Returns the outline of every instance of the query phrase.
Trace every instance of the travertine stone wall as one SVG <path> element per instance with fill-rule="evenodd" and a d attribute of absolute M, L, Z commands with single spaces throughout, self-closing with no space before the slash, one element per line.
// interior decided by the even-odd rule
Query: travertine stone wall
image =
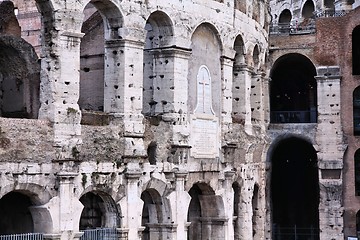
<path fill-rule="evenodd" d="M 38 120 L 17 120 L 1 118 L 0 147 L 1 169 L 0 198 L 14 190 L 30 198 L 33 205 L 31 212 L 34 222 L 34 231 L 45 233 L 47 238 L 65 240 L 78 239 L 84 227 L 79 224 L 84 205 L 80 199 L 90 192 L 98 196 L 104 205 L 102 227 L 115 227 L 124 239 L 187 239 L 188 234 L 193 239 L 271 239 L 271 209 L 269 187 L 269 154 L 278 138 L 294 135 L 307 138 L 319 151 L 319 171 L 342 170 L 341 155 L 344 149 L 341 127 L 338 120 L 340 77 L 330 78 L 319 72 L 319 104 L 319 124 L 269 128 L 269 82 L 266 62 L 269 17 L 267 2 L 246 0 L 246 6 L 234 6 L 234 1 L 171 1 L 159 0 L 141 1 L 36 0 L 13 2 L 19 10 L 18 20 L 22 30 L 22 37 L 33 45 L 41 61 L 40 108 Z M 321 200 L 320 221 L 326 232 L 320 238 L 342 237 L 341 204 L 337 195 L 330 198 L 333 205 L 327 205 Z M 91 81 L 85 83 L 87 62 L 81 64 L 81 59 L 89 56 L 97 56 L 92 63 L 101 69 L 91 77 Z M 332 188 L 338 189 L 342 184 L 341 180 L 320 179 L 322 195 Z M 88 34 L 80 30 L 99 14 L 101 15 L 104 29 L 94 28 Z M 91 98 L 96 91 L 96 107 L 82 111 L 82 90 Z M 332 106 L 328 106 L 327 95 L 336 95 Z M 324 139 L 324 133 L 331 129 L 331 143 Z M 97 77 L 103 82 L 103 91 L 95 82 Z M 328 221 L 337 221 L 337 226 L 329 227 Z M 88 119 L 81 124 L 85 113 Z M 272 56 L 281 56 L 279 51 Z"/>

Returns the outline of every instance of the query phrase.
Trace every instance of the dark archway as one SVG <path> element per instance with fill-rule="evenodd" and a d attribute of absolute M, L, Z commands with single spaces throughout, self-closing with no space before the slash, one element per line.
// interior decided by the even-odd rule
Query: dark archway
<path fill-rule="evenodd" d="M 120 212 L 119 212 L 115 202 L 111 197 L 111 196 L 105 193 L 101 192 L 88 192 L 81 197 L 80 201 L 84 206 L 81 216 L 80 221 L 80 230 L 94 229 L 99 228 L 113 228 L 120 227 Z"/>
<path fill-rule="evenodd" d="M 292 17 L 291 11 L 288 9 L 286 9 L 282 11 L 279 17 L 278 23 L 281 24 L 290 24 Z"/>
<path fill-rule="evenodd" d="M 360 196 L 360 149 L 359 149 L 355 152 L 354 159 L 354 170 L 355 188 L 355 194 L 356 196 Z"/>
<path fill-rule="evenodd" d="M 352 33 L 352 71 L 353 75 L 360 75 L 360 43 L 360 26 L 356 26 L 358 27 L 355 27 Z"/>
<path fill-rule="evenodd" d="M 282 239 L 286 236 L 290 239 L 306 240 L 310 238 L 315 240 L 319 239 L 319 184 L 316 152 L 312 145 L 306 141 L 294 137 L 290 137 L 279 142 L 271 157 L 272 166 L 271 179 L 271 193 L 273 236 L 274 240 Z"/>
<path fill-rule="evenodd" d="M 315 6 L 313 1 L 311 0 L 307 0 L 303 6 L 302 13 L 302 17 L 306 19 L 310 18 L 314 16 Z"/>
<path fill-rule="evenodd" d="M 301 54 L 293 53 L 291 54 L 287 54 L 279 58 L 275 63 L 271 71 L 270 76 L 272 80 L 270 87 L 270 99 L 271 121 L 273 123 L 315 123 L 317 120 L 317 98 L 316 81 L 314 77 L 316 74 L 316 69 L 310 60 Z"/>
<path fill-rule="evenodd" d="M 354 135 L 356 136 L 360 135 L 360 86 L 356 88 L 353 93 L 353 129 Z"/>
<path fill-rule="evenodd" d="M 28 196 L 25 195 L 18 192 L 10 192 L 0 199 L 0 235 L 13 234 L 32 233 L 34 230 L 34 224 L 33 219 L 31 213 L 29 209 L 33 204 Z"/>

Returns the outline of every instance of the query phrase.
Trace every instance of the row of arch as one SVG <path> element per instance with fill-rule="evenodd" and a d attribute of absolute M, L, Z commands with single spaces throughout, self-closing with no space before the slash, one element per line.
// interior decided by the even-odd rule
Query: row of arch
<path fill-rule="evenodd" d="M 254 182 L 248 185 L 236 181 L 232 185 L 232 214 L 233 228 L 235 239 L 245 239 L 243 234 L 247 227 L 252 226 L 252 235 L 254 236 L 264 231 L 265 215 L 264 196 L 269 204 L 272 226 L 273 239 L 281 239 L 288 229 L 302 229 L 299 235 L 319 239 L 319 209 L 320 193 L 316 151 L 310 142 L 298 136 L 284 136 L 276 141 L 269 150 L 269 157 L 271 161 L 271 175 L 267 177 L 268 193 L 262 192 L 266 187 L 262 187 Z M 215 236 L 219 239 L 223 239 L 226 230 L 225 223 L 232 220 L 225 218 L 225 204 L 222 196 L 216 194 L 212 187 L 204 182 L 196 182 L 188 191 L 189 199 L 187 212 L 177 214 L 187 214 L 186 220 L 191 223 L 188 232 L 188 239 L 208 239 Z M 142 226 L 144 226 L 143 239 L 165 239 L 170 236 L 174 222 L 169 195 L 172 192 L 163 181 L 152 179 L 139 196 L 143 202 L 141 218 Z M 33 213 L 37 209 L 32 207 L 43 204 L 50 200 L 49 196 L 43 196 L 45 200 L 39 201 L 35 193 L 19 189 L 9 192 L 0 199 L 0 211 L 1 215 L 0 228 L 0 234 L 17 233 L 27 231 L 42 230 L 35 227 L 32 219 Z M 122 215 L 121 210 L 112 197 L 105 191 L 90 189 L 79 198 L 84 207 L 82 211 L 79 226 L 80 230 L 92 229 L 99 227 L 122 227 Z M 251 224 L 244 222 L 245 214 L 251 214 Z M 51 219 L 47 221 L 39 221 L 51 224 Z M 18 224 L 24 221 L 28 223 Z M 37 190 L 43 194 L 41 189 Z M 246 216 L 249 222 L 249 215 Z M 50 232 L 51 227 L 47 226 Z"/>
<path fill-rule="evenodd" d="M 208 184 L 200 182 L 193 185 L 188 193 L 191 198 L 187 214 L 187 219 L 190 223 L 188 231 L 188 239 L 207 239 L 212 238 L 223 239 L 225 236 L 225 228 L 227 220 L 225 217 L 224 202 L 221 196 L 215 194 L 214 191 Z M 38 215 L 37 210 L 39 202 L 33 198 L 34 193 L 17 189 L 6 194 L 0 199 L 0 235 L 30 233 L 37 231 L 44 233 L 52 233 L 45 230 L 51 231 L 52 220 L 50 214 L 44 214 Z M 173 230 L 172 229 L 176 227 L 172 218 L 172 212 L 169 200 L 166 196 L 166 187 L 161 190 L 150 187 L 142 192 L 140 197 L 143 203 L 141 218 L 141 223 L 144 228 L 142 235 L 142 239 L 172 239 Z M 80 201 L 83 207 L 79 223 L 79 230 L 84 230 L 104 228 L 120 228 L 122 225 L 122 214 L 120 208 L 109 194 L 99 190 L 87 192 L 80 197 Z M 240 224 L 241 212 L 240 205 L 241 201 L 240 186 L 237 182 L 233 184 L 234 198 L 234 210 L 233 208 L 234 221 Z M 254 231 L 255 235 L 256 224 L 258 216 L 258 206 L 259 190 L 258 185 L 255 185 L 252 200 L 254 216 L 253 215 Z M 235 235 L 239 236 L 240 229 L 238 225 L 235 229 Z M 160 180 L 154 180 L 156 185 Z"/>
<path fill-rule="evenodd" d="M 119 34 L 122 24 L 121 12 L 111 1 L 97 1 L 87 5 L 84 10 L 85 18 L 81 30 L 85 35 L 82 39 L 80 48 L 81 52 L 80 61 L 80 95 L 79 104 L 81 109 L 95 111 L 108 111 L 104 105 L 105 97 L 105 86 L 110 85 L 105 81 L 108 77 L 107 71 L 114 71 L 121 68 L 122 63 L 118 62 L 122 53 L 117 51 L 112 51 L 107 46 L 107 41 L 123 38 Z M 156 99 L 157 93 L 167 91 L 171 93 L 174 89 L 172 82 L 174 75 L 170 70 L 174 63 L 174 59 L 168 56 L 169 50 L 177 49 L 175 39 L 177 32 L 172 20 L 165 12 L 157 11 L 151 13 L 144 27 L 145 36 L 144 53 L 144 93 L 144 113 L 151 113 L 156 106 L 161 111 L 172 111 L 170 104 L 171 99 Z M 21 84 L 14 84 L 14 76 L 8 76 L 5 70 L 2 74 L 3 99 L 2 104 L 3 116 L 36 118 L 38 113 L 40 88 L 39 79 L 40 68 L 36 57 L 22 56 L 29 62 L 27 70 L 37 71 L 30 76 L 22 77 Z M 200 49 L 196 43 L 197 36 L 200 41 L 207 41 L 205 45 L 211 46 L 216 64 L 211 69 L 214 81 L 214 88 L 220 89 L 221 69 L 221 59 L 224 48 L 220 33 L 212 23 L 202 23 L 195 28 L 192 37 L 192 44 L 188 50 L 192 50 L 193 62 L 198 62 L 197 56 L 203 56 L 207 49 Z M 242 36 L 237 35 L 233 48 L 236 52 L 236 65 L 247 64 L 257 69 L 264 61 L 264 53 L 260 46 L 250 44 L 246 46 Z M 5 69 L 10 65 L 15 65 L 13 61 L 3 58 Z M 45 41 L 51 42 L 51 34 L 45 30 Z M 30 45 L 24 54 L 29 54 L 34 52 Z M 201 37 L 201 33 L 205 33 L 209 39 Z M 116 60 L 115 66 L 108 64 Z M 20 52 L 17 48 L 13 48 L 15 52 Z M 32 80 L 37 84 L 28 84 Z M 110 86 L 116 89 L 121 86 Z M 46 30 L 49 20 L 44 26 Z M 16 69 L 13 69 L 12 73 L 16 73 Z M 210 59 L 208 56 L 202 59 Z M 111 96 L 120 98 L 122 96 Z M 190 75 L 195 75 L 189 71 Z"/>

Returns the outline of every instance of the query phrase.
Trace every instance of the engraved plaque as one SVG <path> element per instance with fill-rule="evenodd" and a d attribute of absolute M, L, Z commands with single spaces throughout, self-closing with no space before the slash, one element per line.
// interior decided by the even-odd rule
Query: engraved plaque
<path fill-rule="evenodd" d="M 192 130 L 191 135 L 192 142 L 191 155 L 196 158 L 214 158 L 219 156 L 219 148 L 218 125 L 218 121 L 217 117 L 210 115 L 203 115 L 197 114 L 192 116 L 192 122 L 191 126 Z"/>

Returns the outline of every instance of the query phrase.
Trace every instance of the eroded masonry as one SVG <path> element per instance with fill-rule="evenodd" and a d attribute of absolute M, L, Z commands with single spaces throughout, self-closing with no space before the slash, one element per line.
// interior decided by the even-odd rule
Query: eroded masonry
<path fill-rule="evenodd" d="M 157 1 L 109 0 L 14 0 L 0 2 L 0 235 L 15 234 L 30 239 L 89 240 L 114 239 L 241 240 L 288 239 L 336 240 L 357 235 L 360 225 L 355 189 L 360 189 L 356 174 L 360 172 L 360 154 L 356 155 L 357 165 L 352 164 L 357 144 L 360 92 L 357 88 L 360 56 L 356 42 L 360 37 L 360 21 L 356 3 L 320 1 L 196 0 Z"/>

